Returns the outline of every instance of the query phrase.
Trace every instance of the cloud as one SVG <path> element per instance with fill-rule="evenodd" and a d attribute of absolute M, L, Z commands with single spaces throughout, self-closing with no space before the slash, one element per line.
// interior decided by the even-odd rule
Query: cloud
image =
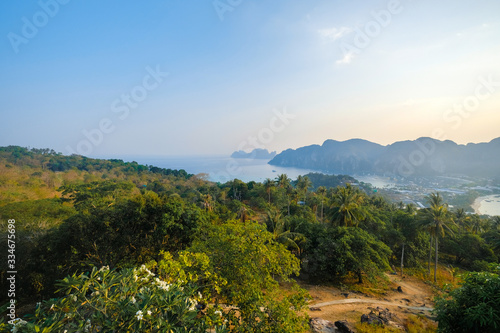
<path fill-rule="evenodd" d="M 354 56 L 354 52 L 349 52 L 345 53 L 343 58 L 336 61 L 336 64 L 342 65 L 343 64 L 350 64 Z"/>
<path fill-rule="evenodd" d="M 342 27 L 338 28 L 332 27 L 334 28 L 324 29 L 320 29 L 317 31 L 320 36 L 329 41 L 335 41 L 350 33 L 352 29 L 348 27 Z"/>

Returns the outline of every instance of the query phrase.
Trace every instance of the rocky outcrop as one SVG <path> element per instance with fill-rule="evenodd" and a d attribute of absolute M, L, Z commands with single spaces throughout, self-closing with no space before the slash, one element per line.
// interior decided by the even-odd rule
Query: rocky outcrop
<path fill-rule="evenodd" d="M 311 328 L 312 332 L 317 333 L 330 333 L 339 332 L 336 328 L 334 324 L 330 321 L 319 318 L 311 318 L 309 323 Z"/>
<path fill-rule="evenodd" d="M 378 307 L 375 309 L 371 309 L 370 313 L 361 315 L 361 323 L 366 323 L 371 325 L 390 326 L 402 329 L 403 327 L 401 320 L 387 309 L 383 309 Z"/>

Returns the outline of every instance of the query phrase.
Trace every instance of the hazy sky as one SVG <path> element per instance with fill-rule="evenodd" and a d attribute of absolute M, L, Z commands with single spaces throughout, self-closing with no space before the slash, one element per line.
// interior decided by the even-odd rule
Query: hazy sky
<path fill-rule="evenodd" d="M 227 154 L 240 148 L 247 149 L 257 146 L 279 151 L 322 142 L 327 139 L 343 140 L 361 138 L 384 144 L 426 136 L 453 140 L 460 143 L 489 141 L 500 136 L 500 0 L 403 0 L 399 1 L 295 0 L 254 1 L 250 0 L 204 0 L 98 1 L 56 0 L 24 1 L 6 0 L 0 2 L 0 146 L 15 145 L 54 149 L 65 154 L 75 152 L 90 156 Z"/>

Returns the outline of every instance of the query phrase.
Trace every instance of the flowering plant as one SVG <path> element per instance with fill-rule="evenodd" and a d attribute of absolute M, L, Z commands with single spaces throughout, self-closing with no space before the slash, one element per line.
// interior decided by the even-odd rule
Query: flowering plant
<path fill-rule="evenodd" d="M 196 285 L 185 282 L 166 282 L 143 265 L 139 268 L 118 270 L 111 270 L 106 266 L 99 269 L 95 268 L 88 274 L 73 275 L 65 278 L 58 283 L 59 291 L 64 293 L 64 297 L 39 303 L 34 314 L 26 320 L 17 320 L 12 327 L 12 332 L 135 332 L 205 332 L 210 329 L 220 332 L 227 332 L 222 315 L 221 309 L 215 306 L 208 307 L 202 306 L 203 296 L 197 289 Z"/>

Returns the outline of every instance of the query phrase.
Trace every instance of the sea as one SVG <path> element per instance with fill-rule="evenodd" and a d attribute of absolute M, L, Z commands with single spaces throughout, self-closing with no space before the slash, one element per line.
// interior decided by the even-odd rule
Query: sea
<path fill-rule="evenodd" d="M 298 176 L 318 171 L 307 169 L 275 166 L 268 164 L 269 160 L 265 159 L 237 159 L 222 155 L 211 155 L 209 156 L 138 156 L 116 157 L 128 162 L 135 161 L 141 164 L 173 169 L 183 169 L 187 172 L 193 174 L 204 174 L 207 180 L 223 183 L 234 179 L 238 179 L 247 182 L 253 181 L 262 182 L 268 178 L 274 180 L 281 174 L 285 174 L 294 181 Z M 491 215 L 491 216 L 500 215 L 500 195 L 482 196 L 476 200 L 477 213 Z M 388 188 L 393 187 L 397 184 L 391 178 L 387 177 L 371 175 L 350 175 L 360 181 L 371 184 L 377 188 Z"/>
<path fill-rule="evenodd" d="M 300 175 L 304 175 L 314 171 L 307 169 L 288 167 L 273 166 L 268 164 L 269 160 L 265 159 L 247 159 L 235 158 L 215 155 L 217 156 L 191 156 L 169 157 L 157 157 L 131 156 L 123 159 L 126 161 L 135 161 L 141 164 L 148 165 L 152 165 L 157 167 L 175 169 L 183 169 L 187 172 L 193 174 L 205 174 L 208 180 L 223 183 L 232 180 L 236 178 L 245 182 L 253 181 L 262 182 L 267 178 L 274 179 L 281 174 L 287 174 L 291 179 L 295 179 Z"/>
<path fill-rule="evenodd" d="M 236 178 L 245 182 L 253 181 L 262 182 L 268 178 L 273 179 L 277 178 L 280 174 L 285 174 L 294 181 L 300 175 L 305 175 L 312 172 L 319 172 L 316 170 L 288 167 L 275 166 L 268 164 L 269 159 L 252 159 L 232 158 L 227 156 L 215 155 L 210 156 L 173 156 L 164 157 L 130 156 L 122 159 L 129 162 L 134 161 L 140 164 L 173 169 L 183 169 L 187 172 L 193 174 L 205 174 L 207 179 L 211 181 L 223 183 L 232 180 Z M 388 177 L 360 175 L 351 175 L 356 179 L 363 182 L 372 184 L 372 186 L 380 188 L 391 187 L 395 185 L 393 181 Z"/>
<path fill-rule="evenodd" d="M 479 214 L 484 214 L 492 216 L 500 216 L 500 194 L 492 194 L 494 195 L 483 196 L 476 199 L 474 204 L 475 208 L 475 212 Z"/>

